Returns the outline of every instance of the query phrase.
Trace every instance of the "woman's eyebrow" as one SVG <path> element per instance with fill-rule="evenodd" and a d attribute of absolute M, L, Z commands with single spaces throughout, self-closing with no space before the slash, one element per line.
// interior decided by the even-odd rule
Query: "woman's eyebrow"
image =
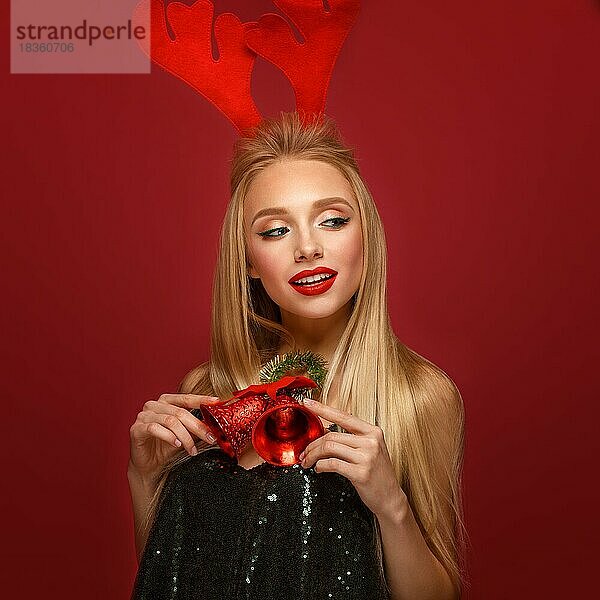
<path fill-rule="evenodd" d="M 284 207 L 272 207 L 259 210 L 254 216 L 251 225 L 259 218 L 268 215 L 284 215 L 289 213 L 288 209 Z M 345 199 L 341 197 L 332 197 L 328 198 L 324 198 L 317 200 L 313 203 L 313 209 L 321 208 L 323 206 L 338 202 L 347 205 L 354 213 L 354 210 L 349 202 Z"/>

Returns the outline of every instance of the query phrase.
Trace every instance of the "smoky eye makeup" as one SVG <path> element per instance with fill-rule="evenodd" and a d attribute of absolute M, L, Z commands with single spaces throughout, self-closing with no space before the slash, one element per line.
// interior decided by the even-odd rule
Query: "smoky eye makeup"
<path fill-rule="evenodd" d="M 321 224 L 325 223 L 332 222 L 334 228 L 338 228 L 344 225 L 350 221 L 350 217 L 333 216 L 324 220 L 323 220 Z"/>
<path fill-rule="evenodd" d="M 256 233 L 261 237 L 265 238 L 276 237 L 280 237 L 280 235 L 277 235 L 277 232 L 283 232 L 281 235 L 289 228 L 285 227 L 276 227 L 278 228 L 273 228 L 260 232 Z"/>

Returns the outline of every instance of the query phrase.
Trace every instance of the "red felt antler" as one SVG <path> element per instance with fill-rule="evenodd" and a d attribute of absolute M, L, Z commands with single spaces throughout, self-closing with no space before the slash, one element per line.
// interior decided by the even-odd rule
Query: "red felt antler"
<path fill-rule="evenodd" d="M 241 23 L 237 16 L 231 13 L 224 13 L 218 16 L 214 25 L 219 54 L 219 60 L 213 60 L 211 45 L 211 29 L 214 7 L 210 0 L 197 0 L 191 7 L 176 1 L 167 5 L 166 16 L 176 39 L 171 39 L 168 32 L 163 0 L 150 0 L 151 36 L 150 58 L 169 72 L 186 82 L 218 108 L 234 125 L 240 133 L 257 125 L 262 118 L 251 96 L 250 85 L 251 74 L 256 56 L 244 43 L 244 34 L 258 24 L 253 22 Z M 136 7 L 136 11 L 148 11 L 148 0 L 145 0 Z"/>
<path fill-rule="evenodd" d="M 306 41 L 298 43 L 289 25 L 281 16 L 271 13 L 261 16 L 258 22 L 258 27 L 246 30 L 245 38 L 247 45 L 255 52 L 271 62 L 283 71 L 293 86 L 296 97 L 296 107 L 299 112 L 321 114 L 324 110 L 328 86 L 336 60 L 346 37 L 358 16 L 360 5 L 360 0 L 329 0 L 330 11 L 325 10 L 322 0 L 273 0 L 274 4 L 295 24 Z"/>
<path fill-rule="evenodd" d="M 274 0 L 274 4 L 292 20 L 306 40 L 302 43 L 297 42 L 288 23 L 279 15 L 268 13 L 255 22 L 242 23 L 233 13 L 224 13 L 218 16 L 214 25 L 219 54 L 219 60 L 213 60 L 211 45 L 211 29 L 214 7 L 210 0 L 197 0 L 191 7 L 176 1 L 169 3 L 165 12 L 163 0 L 143 0 L 136 8 L 134 19 L 140 20 L 150 7 L 151 29 L 151 46 L 144 49 L 157 64 L 187 83 L 217 107 L 234 125 L 240 134 L 246 134 L 263 120 L 251 96 L 250 84 L 251 74 L 257 54 L 272 62 L 284 72 L 294 88 L 297 111 L 321 116 L 324 110 L 327 90 L 334 65 L 345 39 L 359 12 L 360 0 L 329 0 L 329 10 L 324 9 L 323 0 Z M 167 20 L 176 36 L 171 40 L 167 27 Z"/>

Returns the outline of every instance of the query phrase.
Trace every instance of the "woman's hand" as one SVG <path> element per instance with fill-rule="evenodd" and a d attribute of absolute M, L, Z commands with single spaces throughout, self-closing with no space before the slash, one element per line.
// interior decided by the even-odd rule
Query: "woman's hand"
<path fill-rule="evenodd" d="M 150 400 L 144 404 L 142 411 L 138 413 L 136 420 L 130 429 L 130 455 L 129 468 L 144 478 L 153 478 L 164 464 L 172 458 L 182 446 L 192 456 L 197 454 L 194 436 L 213 444 L 215 440 L 208 428 L 202 421 L 191 414 L 190 409 L 197 408 L 204 404 L 213 404 L 219 401 L 217 397 L 188 394 L 164 394 L 156 401 Z"/>
<path fill-rule="evenodd" d="M 335 472 L 349 479 L 356 489 L 365 505 L 377 516 L 385 516 L 404 504 L 406 497 L 399 484 L 386 446 L 381 428 L 343 411 L 323 404 L 317 401 L 305 399 L 302 403 L 315 414 L 344 428 L 348 433 L 329 432 L 307 445 L 300 457 L 303 468 L 308 468 L 313 465 L 316 472 Z"/>

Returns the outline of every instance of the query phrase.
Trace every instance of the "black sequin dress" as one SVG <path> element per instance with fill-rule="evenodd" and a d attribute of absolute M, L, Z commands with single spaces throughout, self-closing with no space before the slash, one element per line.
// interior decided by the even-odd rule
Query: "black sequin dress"
<path fill-rule="evenodd" d="M 278 467 L 266 462 L 246 470 L 217 447 L 199 454 L 172 470 L 165 484 L 161 503 L 141 559 L 131 600 L 327 600 L 336 599 L 359 600 L 390 600 L 384 579 L 380 574 L 377 558 L 373 514 L 364 504 L 350 481 L 337 473 L 315 471 L 298 465 Z"/>

